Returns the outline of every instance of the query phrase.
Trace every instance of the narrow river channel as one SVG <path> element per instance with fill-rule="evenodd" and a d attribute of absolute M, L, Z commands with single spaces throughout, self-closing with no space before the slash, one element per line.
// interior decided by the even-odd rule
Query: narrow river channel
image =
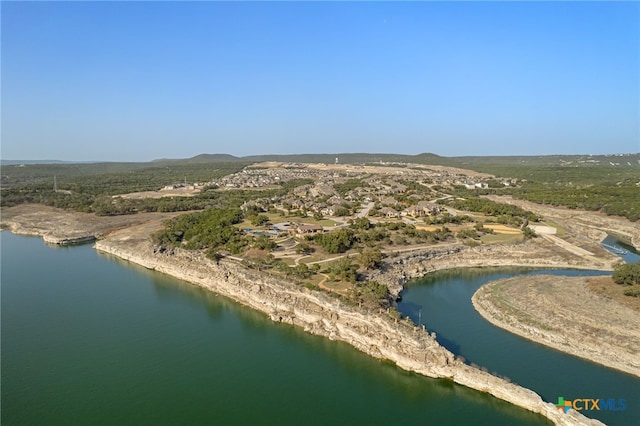
<path fill-rule="evenodd" d="M 498 328 L 483 319 L 475 310 L 471 302 L 472 295 L 484 284 L 497 279 L 526 274 L 576 275 L 595 275 L 603 273 L 592 271 L 558 270 L 539 270 L 476 268 L 434 273 L 412 283 L 403 293 L 399 308 L 404 315 L 408 315 L 417 323 L 427 324 L 429 329 L 436 332 L 438 341 L 454 353 L 462 356 L 470 363 L 474 363 L 539 393 L 544 400 L 556 403 L 560 396 L 569 401 L 577 398 L 624 399 L 627 406 L 625 410 L 617 411 L 595 410 L 582 413 L 611 425 L 640 425 L 640 380 L 630 375 L 618 372 L 537 344 Z M 630 253 L 626 261 L 636 261 L 637 254 Z M 612 239 L 609 243 L 617 243 Z"/>

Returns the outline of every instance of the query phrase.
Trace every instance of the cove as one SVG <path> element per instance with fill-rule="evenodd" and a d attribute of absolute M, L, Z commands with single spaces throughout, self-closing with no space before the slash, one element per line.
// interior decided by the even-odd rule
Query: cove
<path fill-rule="evenodd" d="M 596 275 L 602 273 L 593 271 L 559 270 L 534 270 L 495 268 L 473 268 L 438 272 L 430 274 L 412 283 L 403 293 L 399 308 L 402 313 L 411 317 L 416 323 L 421 322 L 437 333 L 437 340 L 455 354 L 464 357 L 468 363 L 474 363 L 511 380 L 540 394 L 544 400 L 556 403 L 559 397 L 569 400 L 580 398 L 604 398 L 625 399 L 628 407 L 623 411 L 595 411 L 583 412 L 586 416 L 596 418 L 610 425 L 637 425 L 640 417 L 640 381 L 632 376 L 568 355 L 527 340 L 496 327 L 485 320 L 475 311 L 471 302 L 472 295 L 480 286 L 491 281 L 517 275 L 540 274 L 565 275 Z"/>
<path fill-rule="evenodd" d="M 265 316 L 212 293 L 176 279 L 98 253 L 89 245 L 70 247 L 46 247 L 39 238 L 19 237 L 3 231 L 0 235 L 2 259 L 2 379 L 2 424 L 398 424 L 507 424 L 540 425 L 549 423 L 542 417 L 449 381 L 429 379 L 400 369 L 389 363 L 375 360 L 342 343 L 307 334 L 298 328 L 271 322 Z"/>

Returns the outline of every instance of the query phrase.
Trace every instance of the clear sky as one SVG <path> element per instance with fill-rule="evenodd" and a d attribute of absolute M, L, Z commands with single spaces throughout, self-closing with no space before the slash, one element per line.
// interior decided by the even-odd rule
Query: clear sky
<path fill-rule="evenodd" d="M 202 153 L 228 153 L 233 155 L 344 152 L 434 153 L 445 156 L 484 155 L 594 154 L 640 152 L 640 2 L 239 2 L 1 2 L 2 159 L 34 159 L 144 161 L 160 158 L 186 158 Z"/>

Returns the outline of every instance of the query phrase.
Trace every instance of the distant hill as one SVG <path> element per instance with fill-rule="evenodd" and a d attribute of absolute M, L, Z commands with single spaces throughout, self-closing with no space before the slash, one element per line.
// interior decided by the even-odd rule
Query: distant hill
<path fill-rule="evenodd" d="M 0 165 L 18 165 L 49 164 L 83 164 L 94 163 L 89 161 L 82 161 L 76 162 L 72 161 L 50 160 L 14 160 L 2 159 L 0 161 Z"/>
<path fill-rule="evenodd" d="M 29 165 L 48 165 L 61 167 L 75 164 L 83 168 L 88 167 L 92 170 L 103 172 L 113 172 L 150 167 L 165 167 L 198 165 L 217 163 L 249 163 L 260 162 L 315 163 L 333 164 L 337 161 L 341 164 L 408 163 L 460 167 L 495 174 L 506 167 L 521 166 L 556 166 L 560 167 L 591 166 L 624 167 L 640 168 L 640 153 L 599 155 L 554 155 L 532 156 L 475 156 L 445 157 L 430 153 L 423 153 L 415 155 L 384 153 L 328 153 L 324 154 L 291 154 L 255 155 L 240 157 L 227 154 L 200 154 L 190 158 L 176 159 L 159 159 L 148 162 L 107 162 L 44 160 L 0 160 L 0 164 L 4 166 Z"/>
<path fill-rule="evenodd" d="M 186 159 L 160 159 L 152 161 L 155 163 L 178 163 L 185 164 L 227 162 L 279 162 L 302 163 L 335 163 L 336 159 L 339 163 L 348 164 L 355 164 L 385 162 L 392 162 L 432 164 L 450 164 L 451 160 L 445 157 L 441 157 L 435 154 L 427 153 L 415 155 L 380 153 L 328 153 L 326 154 L 276 154 L 254 155 L 241 157 L 225 154 L 202 154 Z"/>
<path fill-rule="evenodd" d="M 629 166 L 636 167 L 640 166 L 640 154 L 578 155 L 509 156 L 473 156 L 445 157 L 430 153 L 423 153 L 415 155 L 380 153 L 329 153 L 325 154 L 292 154 L 254 155 L 241 157 L 225 154 L 202 154 L 186 159 L 170 159 L 156 160 L 154 162 L 188 164 L 226 162 L 243 162 L 247 163 L 260 162 L 317 163 L 333 164 L 337 161 L 342 164 L 387 163 L 410 163 L 462 167 L 474 169 L 479 168 L 522 165 L 537 166 L 535 165 L 558 166 L 598 165 L 603 166 Z"/>
<path fill-rule="evenodd" d="M 153 160 L 152 163 L 176 163 L 187 164 L 210 163 L 233 162 L 247 162 L 242 158 L 227 154 L 200 154 L 191 158 L 183 159 L 161 159 Z"/>

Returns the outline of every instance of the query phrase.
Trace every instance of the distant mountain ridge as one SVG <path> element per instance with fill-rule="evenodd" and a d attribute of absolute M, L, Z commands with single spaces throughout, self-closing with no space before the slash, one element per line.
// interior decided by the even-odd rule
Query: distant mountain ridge
<path fill-rule="evenodd" d="M 160 159 L 152 161 L 155 163 L 173 163 L 177 162 L 184 163 L 232 162 L 266 162 L 270 161 L 275 162 L 310 163 L 335 163 L 336 159 L 340 163 L 360 163 L 385 162 L 423 163 L 428 160 L 438 164 L 449 161 L 447 157 L 443 157 L 430 153 L 425 153 L 414 155 L 382 153 L 327 153 L 325 154 L 276 154 L 254 155 L 239 157 L 227 154 L 202 154 L 186 159 Z"/>
<path fill-rule="evenodd" d="M 269 162 L 302 163 L 319 163 L 332 164 L 336 162 L 343 164 L 384 163 L 410 163 L 462 167 L 472 165 L 478 166 L 490 164 L 496 165 L 503 164 L 530 164 L 565 165 L 578 163 L 608 165 L 625 164 L 629 163 L 634 166 L 640 165 L 640 153 L 596 155 L 549 155 L 527 156 L 470 156 L 446 157 L 431 153 L 421 153 L 417 155 L 385 153 L 336 153 L 314 154 L 276 154 L 254 155 L 240 157 L 228 154 L 209 154 L 203 153 L 193 157 L 172 159 L 166 158 L 158 159 L 148 162 L 76 161 L 50 160 L 0 160 L 0 164 L 4 166 L 27 165 L 62 165 L 82 164 L 125 165 L 136 168 L 148 166 L 152 167 L 178 165 L 217 163 L 246 163 Z"/>
<path fill-rule="evenodd" d="M 381 162 L 394 163 L 411 163 L 450 166 L 459 166 L 473 164 L 511 164 L 518 163 L 541 164 L 568 164 L 572 162 L 609 164 L 622 161 L 638 165 L 640 160 L 640 153 L 595 155 L 582 154 L 568 155 L 497 156 L 470 156 L 446 157 L 431 153 L 421 153 L 416 155 L 384 153 L 329 153 L 325 154 L 276 154 L 254 155 L 239 157 L 227 154 L 202 154 L 186 159 L 169 159 L 155 160 L 154 163 L 177 163 L 186 164 L 222 162 L 247 162 L 251 163 L 262 162 L 313 163 L 320 163 L 331 164 L 336 162 L 346 164 L 377 163 Z"/>

